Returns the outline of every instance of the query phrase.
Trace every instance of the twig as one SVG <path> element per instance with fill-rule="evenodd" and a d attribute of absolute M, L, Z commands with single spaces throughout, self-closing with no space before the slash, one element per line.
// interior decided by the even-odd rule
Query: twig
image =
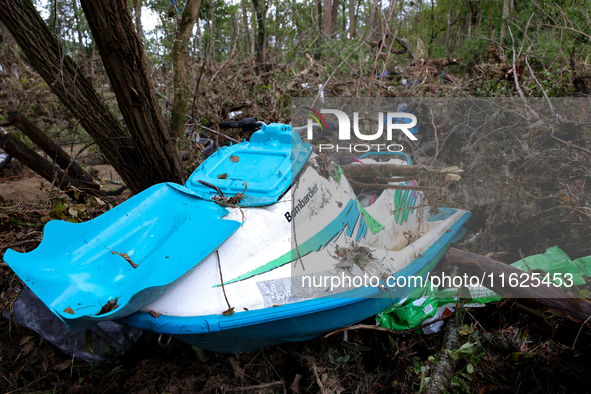
<path fill-rule="evenodd" d="M 434 128 L 434 132 L 436 143 L 436 152 L 432 161 L 431 164 L 432 166 L 435 161 L 439 153 L 439 141 L 437 133 L 438 131 L 434 121 L 434 116 L 430 107 L 431 121 Z"/>
<path fill-rule="evenodd" d="M 555 111 L 553 106 L 545 90 L 542 86 L 541 84 L 535 76 L 535 75 L 528 61 L 528 57 L 526 54 L 525 58 L 525 62 L 529 70 L 532 77 L 541 90 L 549 105 L 552 115 L 555 115 Z"/>
<path fill-rule="evenodd" d="M 510 26 L 507 26 L 512 39 L 512 50 L 513 56 L 512 65 L 514 81 L 518 92 L 523 101 L 527 104 L 525 97 L 518 80 L 516 66 L 516 57 L 515 48 L 514 44 L 515 44 L 513 35 Z"/>
<path fill-rule="evenodd" d="M 314 376 L 319 387 L 320 391 L 321 394 L 325 394 L 325 389 L 321 380 L 318 374 L 316 365 L 311 361 L 310 362 L 310 367 Z"/>
<path fill-rule="evenodd" d="M 24 175 L 20 175 L 12 176 L 4 178 L 0 178 L 0 181 L 2 181 L 14 179 L 18 179 L 28 177 L 35 177 L 42 178 L 42 177 L 36 174 L 22 174 Z"/>
<path fill-rule="evenodd" d="M 489 38 L 483 37 L 471 36 L 466 34 L 462 34 L 462 36 L 467 37 L 474 39 L 478 39 L 491 42 L 500 47 L 504 49 L 512 49 L 496 41 Z"/>
<path fill-rule="evenodd" d="M 315 364 L 313 360 L 308 356 L 304 356 L 294 351 L 293 351 L 296 355 L 302 359 L 308 366 L 308 367 L 314 376 L 320 390 L 320 393 L 324 394 L 325 393 L 325 389 L 323 384 L 318 374 L 316 365 Z"/>
<path fill-rule="evenodd" d="M 196 84 L 194 96 L 192 104 L 192 110 L 191 114 L 192 118 L 194 118 L 195 108 L 195 104 L 198 92 L 200 86 L 200 82 L 202 77 L 206 62 L 203 59 L 203 63 L 201 68 L 200 73 L 197 79 Z"/>
<path fill-rule="evenodd" d="M 500 131 L 520 125 L 521 124 L 513 124 L 513 125 L 502 127 L 494 130 L 483 136 L 478 139 L 472 144 L 471 149 L 473 149 L 479 141 L 487 137 L 496 132 Z"/>
<path fill-rule="evenodd" d="M 57 74 L 55 79 L 52 84 L 53 85 L 55 85 L 58 81 L 61 75 L 63 68 L 65 56 L 65 51 L 63 43 L 60 39 L 61 48 L 62 50 L 62 54 L 60 62 L 60 67 Z"/>
<path fill-rule="evenodd" d="M 231 388 L 225 388 L 224 392 L 238 392 L 250 390 L 255 390 L 264 389 L 284 384 L 283 380 L 279 381 L 278 381 L 267 383 L 256 385 L 239 387 Z"/>
<path fill-rule="evenodd" d="M 226 302 L 228 307 L 228 310 L 224 312 L 224 315 L 229 315 L 233 314 L 233 312 L 234 308 L 230 306 L 225 290 L 222 273 L 220 257 L 219 256 L 219 250 L 216 249 L 217 258 L 218 260 L 218 264 L 220 276 L 221 285 Z"/>
<path fill-rule="evenodd" d="M 276 369 L 267 357 L 263 350 L 262 354 L 263 358 L 265 361 L 276 375 L 277 375 L 277 377 L 281 379 L 281 375 L 278 373 Z M 279 381 L 281 382 L 284 394 L 287 394 L 287 388 L 284 381 L 283 380 Z"/>
<path fill-rule="evenodd" d="M 348 59 L 350 55 L 356 52 L 363 45 L 363 41 L 360 42 L 362 43 L 358 46 L 345 57 L 338 66 L 333 71 L 326 81 L 322 85 L 311 106 L 312 107 L 314 107 L 316 101 L 320 96 L 320 92 L 324 89 L 335 74 L 346 61 L 346 59 Z"/>
<path fill-rule="evenodd" d="M 576 349 L 575 348 L 576 343 L 581 332 L 581 331 L 583 328 L 591 318 L 591 316 L 589 316 L 581 326 L 578 332 L 572 347 L 572 350 Z"/>
<path fill-rule="evenodd" d="M 186 113 L 186 117 L 194 122 L 194 125 L 205 129 L 213 133 L 223 137 L 237 143 L 241 142 L 237 140 L 222 133 L 204 126 L 196 122 L 196 120 L 191 116 L 187 114 Z M 154 91 L 163 99 L 170 105 L 172 105 L 172 103 L 155 88 L 154 87 Z"/>
<path fill-rule="evenodd" d="M 375 70 L 377 66 L 377 62 L 385 43 L 386 33 L 384 33 L 379 47 L 375 57 L 370 78 L 367 94 L 368 99 L 369 98 L 371 94 L 371 88 L 373 81 L 375 73 Z M 367 112 L 367 106 L 368 102 L 366 100 L 366 109 L 365 109 Z"/>
<path fill-rule="evenodd" d="M 421 325 L 414 328 L 400 331 L 393 330 L 383 327 L 371 325 L 356 325 L 339 329 L 332 332 L 324 336 L 325 339 L 331 336 L 340 332 L 350 330 L 365 329 L 377 331 L 386 332 L 397 335 L 401 335 L 413 332 L 429 326 L 437 322 L 446 320 L 454 314 L 451 315 L 443 316 Z"/>
<path fill-rule="evenodd" d="M 336 57 L 337 57 L 347 65 L 355 74 L 355 75 L 359 77 L 359 81 L 363 83 L 364 87 L 368 88 L 367 87 L 367 86 L 360 73 L 359 73 L 331 47 L 324 37 L 322 33 L 320 33 L 320 36 L 329 49 L 334 53 Z"/>
<path fill-rule="evenodd" d="M 40 242 L 40 240 L 23 240 L 25 241 L 21 241 L 7 245 L 6 245 L 1 249 L 13 248 L 17 246 L 18 246 L 31 243 Z"/>
<path fill-rule="evenodd" d="M 573 144 L 572 147 L 575 148 L 576 148 L 586 153 L 591 155 L 591 151 L 588 150 L 579 146 Z M 568 144 L 568 142 L 561 139 L 557 137 L 552 134 L 551 137 L 563 143 Z"/>

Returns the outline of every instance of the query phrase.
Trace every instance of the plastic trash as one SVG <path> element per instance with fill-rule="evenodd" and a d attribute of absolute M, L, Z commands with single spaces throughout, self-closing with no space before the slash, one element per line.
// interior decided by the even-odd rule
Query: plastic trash
<path fill-rule="evenodd" d="M 320 99 L 323 104 L 325 102 L 325 98 L 324 94 L 328 92 L 324 89 L 323 88 L 323 84 L 319 84 L 318 86 L 319 96 Z"/>
<path fill-rule="evenodd" d="M 460 297 L 458 288 L 449 288 L 438 291 L 432 291 L 430 281 L 426 281 L 423 287 L 419 287 L 412 292 L 411 295 L 400 303 L 392 306 L 376 316 L 377 325 L 399 331 L 411 329 L 450 314 L 454 312 L 457 303 L 459 299 L 465 297 Z M 482 307 L 487 303 L 500 300 L 502 298 L 494 292 L 482 286 L 468 286 L 467 289 L 471 301 L 463 306 L 470 307 Z M 439 321 L 422 329 L 424 334 L 430 334 L 438 332 L 443 325 L 443 321 Z M 468 294 L 464 296 L 467 298 Z"/>
<path fill-rule="evenodd" d="M 2 316 L 7 319 L 11 319 L 18 324 L 36 332 L 42 337 L 68 355 L 90 363 L 101 361 L 105 357 L 112 357 L 121 356 L 133 347 L 143 335 L 142 342 L 146 342 L 155 334 L 117 324 L 110 321 L 100 322 L 83 333 L 77 335 L 73 334 L 63 322 L 43 304 L 29 288 L 25 287 L 13 304 L 13 311 L 12 318 L 7 310 L 3 311 Z"/>
<path fill-rule="evenodd" d="M 547 249 L 545 253 L 526 257 L 510 265 L 526 272 L 530 272 L 534 270 L 542 270 L 554 276 L 553 274 L 564 274 L 568 273 L 572 274 L 573 285 L 577 286 L 585 284 L 584 276 L 591 276 L 591 256 L 584 257 L 574 261 L 571 261 L 567 254 L 556 246 Z"/>
<path fill-rule="evenodd" d="M 426 281 L 425 286 L 415 289 L 408 298 L 385 310 L 376 317 L 377 325 L 395 330 L 405 330 L 414 328 L 434 320 L 453 312 L 459 297 L 459 288 L 450 288 L 439 291 L 432 291 L 430 282 Z M 585 281 L 584 276 L 591 277 L 591 256 L 583 257 L 573 261 L 559 247 L 552 247 L 547 249 L 545 253 L 526 257 L 510 265 L 526 272 L 541 270 L 550 274 L 551 280 L 554 280 L 554 274 L 572 274 L 572 281 L 575 286 L 584 285 Z M 480 307 L 487 303 L 500 300 L 500 296 L 483 286 L 467 286 L 471 302 L 463 306 L 470 307 Z M 439 321 L 422 329 L 424 334 L 434 333 L 440 330 L 443 322 Z M 468 298 L 468 294 L 464 292 L 464 298 Z"/>

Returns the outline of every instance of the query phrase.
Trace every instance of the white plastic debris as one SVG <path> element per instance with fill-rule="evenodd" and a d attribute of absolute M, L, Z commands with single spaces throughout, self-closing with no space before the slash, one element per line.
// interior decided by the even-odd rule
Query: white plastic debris
<path fill-rule="evenodd" d="M 325 102 L 324 98 L 324 94 L 325 92 L 323 88 L 323 84 L 319 84 L 318 86 L 319 94 L 320 99 L 323 104 Z"/>

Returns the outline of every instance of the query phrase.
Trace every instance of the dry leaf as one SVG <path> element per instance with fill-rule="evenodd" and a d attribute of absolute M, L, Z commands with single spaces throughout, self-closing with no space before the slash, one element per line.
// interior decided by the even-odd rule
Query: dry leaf
<path fill-rule="evenodd" d="M 240 366 L 240 361 L 237 360 L 233 357 L 229 357 L 228 360 L 232 367 L 234 371 L 235 377 L 237 379 L 244 379 L 245 375 L 244 371 Z"/>
<path fill-rule="evenodd" d="M 234 312 L 234 307 L 232 307 L 222 313 L 223 316 L 231 316 Z"/>
<path fill-rule="evenodd" d="M 113 300 L 109 300 L 100 310 L 96 315 L 97 316 L 108 313 L 120 306 L 117 303 L 119 297 L 118 297 Z"/>
<path fill-rule="evenodd" d="M 32 341 L 27 343 L 21 348 L 21 353 L 26 356 L 27 355 L 31 352 L 34 346 L 34 344 Z"/>
<path fill-rule="evenodd" d="M 72 364 L 72 360 L 70 359 L 54 365 L 51 369 L 57 371 L 61 371 L 67 368 Z"/>
<path fill-rule="evenodd" d="M 300 392 L 299 385 L 300 379 L 301 381 L 302 375 L 300 374 L 296 374 L 296 377 L 295 375 L 294 380 L 290 387 L 290 388 L 294 393 L 299 394 Z"/>
<path fill-rule="evenodd" d="M 140 267 L 139 266 L 139 265 L 134 263 L 129 256 L 125 253 L 121 253 L 114 251 L 109 248 L 105 246 L 112 254 L 116 254 L 122 257 L 134 268 Z"/>

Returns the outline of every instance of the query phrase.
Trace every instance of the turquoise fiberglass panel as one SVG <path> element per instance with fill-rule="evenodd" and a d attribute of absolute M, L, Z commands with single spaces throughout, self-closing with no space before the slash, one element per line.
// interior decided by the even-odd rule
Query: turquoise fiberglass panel
<path fill-rule="evenodd" d="M 99 321 L 121 318 L 142 308 L 161 296 L 203 260 L 240 227 L 240 222 L 221 219 L 228 213 L 226 209 L 212 202 L 202 200 L 180 185 L 163 183 L 153 186 L 100 216 L 85 223 L 72 223 L 56 220 L 46 225 L 42 242 L 34 251 L 22 254 L 9 249 L 3 258 L 15 272 L 49 308 L 75 332 L 80 332 Z M 102 308 L 109 304 L 117 307 L 107 312 Z M 136 267 L 119 254 L 126 254 Z"/>
<path fill-rule="evenodd" d="M 204 185 L 198 181 L 206 182 L 219 188 L 227 198 L 244 192 L 244 199 L 236 205 L 247 206 L 256 206 L 273 204 L 284 194 L 291 185 L 292 177 L 300 171 L 311 152 L 311 145 L 302 142 L 299 136 L 292 132 L 291 126 L 280 124 L 270 124 L 252 135 L 250 141 L 226 147 L 221 148 L 198 167 L 190 177 L 185 186 L 193 191 L 202 198 L 209 200 L 219 193 L 212 188 Z"/>

